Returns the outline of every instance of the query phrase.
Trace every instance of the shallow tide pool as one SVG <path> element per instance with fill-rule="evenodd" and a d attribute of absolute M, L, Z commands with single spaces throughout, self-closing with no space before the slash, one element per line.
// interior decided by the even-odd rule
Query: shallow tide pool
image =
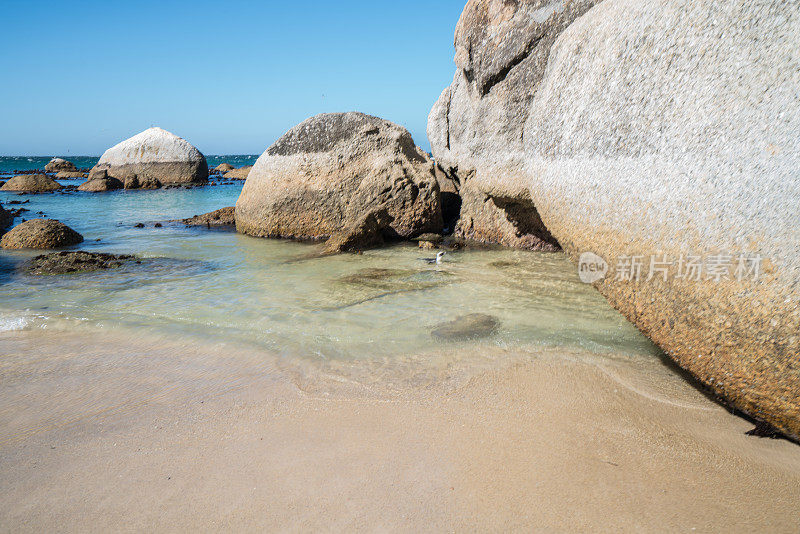
<path fill-rule="evenodd" d="M 146 261 L 102 273 L 61 276 L 28 276 L 18 267 L 37 252 L 0 251 L 0 331 L 47 329 L 91 332 L 112 330 L 134 336 L 149 333 L 194 343 L 246 343 L 283 356 L 334 359 L 385 358 L 435 349 L 493 345 L 500 347 L 535 346 L 652 357 L 659 351 L 592 288 L 581 283 L 573 266 L 562 254 L 504 250 L 468 250 L 449 253 L 441 266 L 429 265 L 421 260 L 435 254 L 409 245 L 399 245 L 355 255 L 313 258 L 318 245 L 252 238 L 229 232 L 164 223 L 236 204 L 242 183 L 183 190 L 135 191 L 30 195 L 0 192 L 0 201 L 6 208 L 25 207 L 31 211 L 23 216 L 33 218 L 40 211 L 71 226 L 85 237 L 82 250 L 136 254 Z M 440 340 L 431 335 L 436 326 L 470 313 L 490 314 L 500 322 L 496 331 L 488 337 L 474 340 Z M 12 207 L 8 201 L 31 199 L 27 204 Z"/>

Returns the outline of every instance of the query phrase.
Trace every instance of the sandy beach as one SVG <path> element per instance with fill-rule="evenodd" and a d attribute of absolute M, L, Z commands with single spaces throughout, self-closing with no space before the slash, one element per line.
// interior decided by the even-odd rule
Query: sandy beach
<path fill-rule="evenodd" d="M 116 333 L 87 337 L 76 334 L 13 332 L 0 336 L 0 494 L 0 531 L 71 531 L 286 530 L 359 531 L 529 530 L 538 531 L 796 531 L 800 486 L 800 449 L 793 443 L 744 435 L 753 425 L 716 405 L 665 363 L 564 352 L 488 349 L 470 354 L 425 354 L 384 362 L 288 363 L 247 347 L 176 344 L 163 339 L 120 340 Z"/>

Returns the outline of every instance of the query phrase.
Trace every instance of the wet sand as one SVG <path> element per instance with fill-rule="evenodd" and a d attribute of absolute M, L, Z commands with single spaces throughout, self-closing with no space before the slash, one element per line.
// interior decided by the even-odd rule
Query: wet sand
<path fill-rule="evenodd" d="M 800 447 L 789 442 L 745 436 L 752 425 L 709 400 L 662 362 L 553 351 L 477 349 L 472 354 L 433 353 L 376 362 L 288 362 L 239 345 L 201 347 L 160 339 L 127 339 L 111 334 L 82 335 L 38 331 L 0 333 L 0 531 L 260 530 L 409 531 L 477 530 L 591 531 L 746 531 L 797 532 L 800 503 Z"/>

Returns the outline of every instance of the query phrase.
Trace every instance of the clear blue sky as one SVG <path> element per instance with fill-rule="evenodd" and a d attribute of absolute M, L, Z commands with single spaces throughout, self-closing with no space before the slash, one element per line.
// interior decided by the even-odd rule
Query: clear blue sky
<path fill-rule="evenodd" d="M 243 153 L 259 154 L 288 128 L 317 113 L 356 110 L 385 118 L 408 127 L 418 144 L 428 150 L 425 128 L 428 111 L 453 77 L 453 30 L 466 0 L 408 0 L 398 3 L 384 0 L 292 1 L 213 1 L 58 2 L 2 0 L 3 36 L 0 48 L 1 79 L 0 84 L 0 155 L 99 155 L 110 146 L 155 124 L 184 137 L 206 154 Z"/>

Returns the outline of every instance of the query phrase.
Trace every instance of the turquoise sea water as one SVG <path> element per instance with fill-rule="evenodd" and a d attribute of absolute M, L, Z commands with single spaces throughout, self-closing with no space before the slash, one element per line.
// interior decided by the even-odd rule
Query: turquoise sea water
<path fill-rule="evenodd" d="M 97 162 L 100 156 L 79 156 L 60 155 L 56 156 L 0 156 L 0 176 L 6 176 L 11 175 L 16 171 L 43 170 L 46 164 L 54 157 L 61 157 L 70 161 L 78 168 L 92 168 Z M 236 167 L 254 164 L 258 156 L 256 155 L 212 155 L 206 157 L 210 170 L 222 163 L 227 162 Z"/>
<path fill-rule="evenodd" d="M 38 251 L 0 251 L 0 332 L 42 329 L 92 333 L 101 331 L 126 332 L 133 337 L 146 333 L 197 343 L 243 342 L 283 356 L 330 359 L 388 358 L 439 348 L 490 346 L 505 348 L 528 346 L 575 349 L 652 357 L 658 350 L 590 287 L 580 283 L 573 265 L 561 254 L 503 250 L 471 250 L 451 252 L 441 266 L 429 265 L 421 259 L 434 255 L 406 243 L 353 256 L 313 257 L 319 245 L 257 238 L 166 222 L 234 205 L 242 186 L 242 182 L 183 190 L 123 191 L 103 193 L 21 194 L 0 191 L 0 202 L 8 208 L 11 201 L 25 202 L 25 217 L 45 216 L 63 221 L 86 237 L 79 249 L 140 255 L 144 263 L 95 274 L 35 277 L 24 274 L 18 268 Z M 495 316 L 500 326 L 494 334 L 479 340 L 442 341 L 431 336 L 433 328 L 471 312 Z"/>

